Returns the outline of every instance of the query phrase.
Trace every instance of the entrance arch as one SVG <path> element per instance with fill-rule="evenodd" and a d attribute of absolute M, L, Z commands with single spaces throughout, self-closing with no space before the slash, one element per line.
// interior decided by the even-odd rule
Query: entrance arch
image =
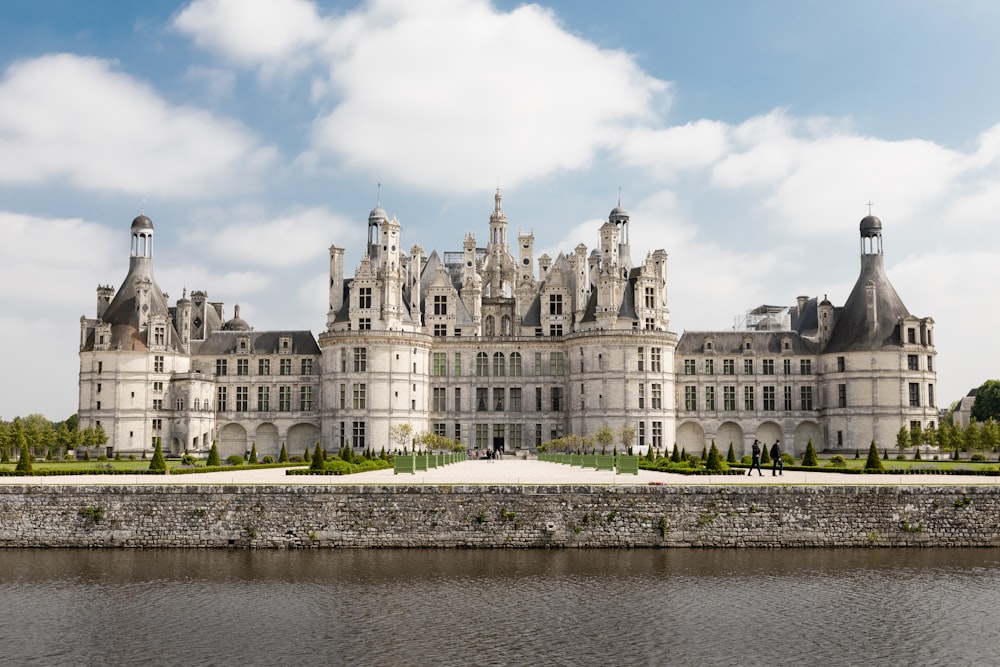
<path fill-rule="evenodd" d="M 738 424 L 734 422 L 726 422 L 720 425 L 716 435 L 716 444 L 720 452 L 728 452 L 729 445 L 732 445 L 737 456 L 741 457 L 749 452 L 744 441 L 744 433 L 742 427 Z"/>
<path fill-rule="evenodd" d="M 822 451 L 827 448 L 819 426 L 814 422 L 803 422 L 797 426 L 794 435 L 794 439 L 793 448 L 787 449 L 800 457 L 805 451 L 810 439 L 816 452 Z"/>
<path fill-rule="evenodd" d="M 276 461 L 279 455 L 278 432 L 276 425 L 270 423 L 263 423 L 257 427 L 255 437 L 255 444 L 259 458 L 270 454 Z"/>
<path fill-rule="evenodd" d="M 226 425 L 220 430 L 218 448 L 220 459 L 224 459 L 230 456 L 235 455 L 244 456 L 248 446 L 247 432 L 242 426 L 238 424 L 231 423 Z"/>
<path fill-rule="evenodd" d="M 685 422 L 677 429 L 676 436 L 676 443 L 679 449 L 682 449 L 689 453 L 694 453 L 699 454 L 706 446 L 706 441 L 705 432 L 701 425 L 695 422 Z"/>

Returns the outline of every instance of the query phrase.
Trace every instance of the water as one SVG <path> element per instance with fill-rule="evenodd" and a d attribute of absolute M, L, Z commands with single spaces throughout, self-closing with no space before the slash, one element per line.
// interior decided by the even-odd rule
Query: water
<path fill-rule="evenodd" d="M 588 550 L 232 551 L 0 550 L 0 663 L 15 665 L 586 665 L 992 665 L 1000 662 L 1000 625 L 994 616 L 1000 604 L 1000 552 L 992 549 L 854 550 Z"/>

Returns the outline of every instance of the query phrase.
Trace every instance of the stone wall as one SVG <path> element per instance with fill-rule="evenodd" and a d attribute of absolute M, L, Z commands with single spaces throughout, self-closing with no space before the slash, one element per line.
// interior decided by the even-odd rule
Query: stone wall
<path fill-rule="evenodd" d="M 260 548 L 517 547 L 807 547 L 1000 546 L 1000 486 L 905 486 L 759 487 L 747 486 L 401 486 L 67 486 L 27 485 L 0 487 L 0 547 L 153 547 Z"/>

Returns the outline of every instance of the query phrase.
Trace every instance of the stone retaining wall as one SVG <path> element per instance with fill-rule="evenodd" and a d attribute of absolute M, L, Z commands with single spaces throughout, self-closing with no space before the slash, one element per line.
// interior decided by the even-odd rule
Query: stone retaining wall
<path fill-rule="evenodd" d="M 383 486 L 70 486 L 26 485 L 0 488 L 0 547 L 390 548 L 401 547 L 545 548 L 550 547 L 821 547 L 1000 546 L 1000 487 L 908 486 L 755 487 L 751 486 Z"/>

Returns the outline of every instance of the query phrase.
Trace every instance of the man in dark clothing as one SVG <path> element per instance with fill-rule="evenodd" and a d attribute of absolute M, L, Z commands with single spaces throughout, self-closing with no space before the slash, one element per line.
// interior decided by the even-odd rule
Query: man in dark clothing
<path fill-rule="evenodd" d="M 756 468 L 760 476 L 762 476 L 760 463 L 761 455 L 761 447 L 757 439 L 755 439 L 752 446 L 752 461 L 751 466 L 748 472 L 748 475 L 752 475 L 753 468 Z"/>
<path fill-rule="evenodd" d="M 769 454 L 772 459 L 772 476 L 779 474 L 783 474 L 783 462 L 781 455 L 780 440 L 776 440 L 770 449 Z"/>

